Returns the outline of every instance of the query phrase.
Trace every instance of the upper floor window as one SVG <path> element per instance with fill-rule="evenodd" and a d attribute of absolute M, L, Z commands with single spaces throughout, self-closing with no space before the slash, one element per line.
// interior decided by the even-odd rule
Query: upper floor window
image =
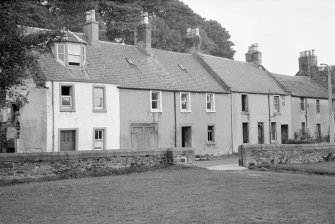
<path fill-rule="evenodd" d="M 206 111 L 209 112 L 215 112 L 215 94 L 213 93 L 207 93 L 206 96 Z"/>
<path fill-rule="evenodd" d="M 162 112 L 162 92 L 160 91 L 150 91 L 150 98 L 151 112 Z"/>
<path fill-rule="evenodd" d="M 182 112 L 190 112 L 191 110 L 191 102 L 190 93 L 188 92 L 181 92 L 180 95 L 180 107 Z"/>
<path fill-rule="evenodd" d="M 242 94 L 241 97 L 242 108 L 242 112 L 248 112 L 248 95 L 244 94 Z"/>
<path fill-rule="evenodd" d="M 280 105 L 279 96 L 274 96 L 274 108 L 275 112 L 280 112 Z"/>
<path fill-rule="evenodd" d="M 302 96 L 300 99 L 300 109 L 301 111 L 305 111 L 305 100 Z"/>
<path fill-rule="evenodd" d="M 60 87 L 60 107 L 61 111 L 72 111 L 75 109 L 74 104 L 74 86 L 72 85 L 65 85 L 61 84 Z"/>
<path fill-rule="evenodd" d="M 79 45 L 81 44 L 65 43 L 58 43 L 56 47 L 57 53 L 56 52 L 57 56 L 58 61 L 59 61 L 65 65 L 76 66 L 82 66 L 84 65 L 86 61 L 86 57 L 85 46 Z"/>
<path fill-rule="evenodd" d="M 93 111 L 97 112 L 101 111 L 105 111 L 106 110 L 105 92 L 105 87 L 103 86 L 93 86 Z"/>
<path fill-rule="evenodd" d="M 320 113 L 320 101 L 318 100 L 316 100 L 316 112 L 319 113 Z"/>

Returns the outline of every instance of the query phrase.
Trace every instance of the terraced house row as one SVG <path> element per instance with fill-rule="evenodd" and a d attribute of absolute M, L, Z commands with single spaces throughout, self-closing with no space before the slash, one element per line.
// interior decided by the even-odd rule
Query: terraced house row
<path fill-rule="evenodd" d="M 102 150 L 125 149 L 139 150 L 156 148 L 193 147 L 197 154 L 211 154 L 216 155 L 236 152 L 240 144 L 279 144 L 286 143 L 294 137 L 294 133 L 302 129 L 316 135 L 328 135 L 328 117 L 327 90 L 307 76 L 287 76 L 270 73 L 261 64 L 261 54 L 255 45 L 251 46 L 246 55 L 247 63 L 208 55 L 200 53 L 200 42 L 199 29 L 187 29 L 186 42 L 189 46 L 189 53 L 179 53 L 151 48 L 151 31 L 147 13 L 143 14 L 141 23 L 137 27 L 134 45 L 118 44 L 99 40 L 99 26 L 95 19 L 95 12 L 92 10 L 86 13 L 86 24 L 83 28 L 83 33 L 74 33 L 68 30 L 66 41 L 50 45 L 50 52 L 41 56 L 39 62 L 46 79 L 45 85 L 30 84 L 28 99 L 29 103 L 19 109 L 14 103 L 7 121 L 10 125 L 7 132 L 9 144 L 7 152 L 51 152 L 81 150 Z M 21 128 L 15 127 L 18 122 Z"/>

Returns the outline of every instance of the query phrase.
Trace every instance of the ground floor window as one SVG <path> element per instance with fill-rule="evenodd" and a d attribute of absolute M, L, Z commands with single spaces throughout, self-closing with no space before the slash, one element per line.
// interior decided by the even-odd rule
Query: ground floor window
<path fill-rule="evenodd" d="M 215 129 L 214 125 L 208 125 L 207 128 L 207 142 L 210 143 L 215 143 Z"/>
<path fill-rule="evenodd" d="M 103 129 L 94 129 L 94 144 L 93 149 L 96 150 L 103 150 L 104 148 L 104 140 L 105 130 Z"/>

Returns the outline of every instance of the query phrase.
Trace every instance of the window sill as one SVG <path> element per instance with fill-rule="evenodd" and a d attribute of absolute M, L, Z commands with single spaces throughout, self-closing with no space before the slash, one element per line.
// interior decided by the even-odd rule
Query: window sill
<path fill-rule="evenodd" d="M 160 110 L 155 110 L 151 109 L 150 112 L 155 113 L 160 113 L 164 111 Z"/>
<path fill-rule="evenodd" d="M 242 111 L 241 114 L 244 115 L 248 115 L 251 114 L 247 111 Z"/>
<path fill-rule="evenodd" d="M 108 111 L 105 109 L 93 109 L 93 111 L 91 112 L 98 113 L 105 113 Z"/>
<path fill-rule="evenodd" d="M 207 113 L 216 113 L 216 110 L 206 110 Z"/>
<path fill-rule="evenodd" d="M 209 142 L 209 141 L 205 144 L 208 145 L 216 145 L 216 142 Z"/>
<path fill-rule="evenodd" d="M 180 112 L 185 113 L 191 113 L 193 111 L 189 110 L 180 110 Z"/>
<path fill-rule="evenodd" d="M 61 107 L 60 112 L 76 112 L 76 110 L 74 109 L 70 109 L 62 108 Z"/>

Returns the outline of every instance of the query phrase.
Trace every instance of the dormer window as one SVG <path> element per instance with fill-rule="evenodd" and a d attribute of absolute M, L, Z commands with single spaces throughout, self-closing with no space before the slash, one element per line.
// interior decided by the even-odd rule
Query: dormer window
<path fill-rule="evenodd" d="M 81 44 L 67 43 L 58 43 L 56 48 L 57 52 L 56 51 L 57 58 L 59 62 L 65 65 L 74 66 L 83 66 L 85 63 L 86 57 L 85 46 L 79 45 Z"/>

